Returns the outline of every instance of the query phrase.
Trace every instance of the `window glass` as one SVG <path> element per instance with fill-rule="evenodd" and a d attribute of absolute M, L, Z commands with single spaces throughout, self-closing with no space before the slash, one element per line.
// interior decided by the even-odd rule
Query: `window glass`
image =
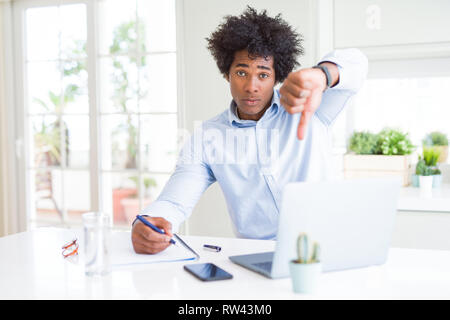
<path fill-rule="evenodd" d="M 413 144 L 417 146 L 416 152 L 420 152 L 422 141 L 429 132 L 439 131 L 450 137 L 450 101 L 447 96 L 450 85 L 450 77 L 419 77 L 417 78 L 390 78 L 368 79 L 363 87 L 356 96 L 354 102 L 354 129 L 358 131 L 366 130 L 376 133 L 386 127 L 397 128 L 408 133 Z"/>
<path fill-rule="evenodd" d="M 81 213 L 93 211 L 92 202 L 111 216 L 115 226 L 129 226 L 131 219 L 158 196 L 175 166 L 177 141 L 177 77 L 175 1 L 103 0 L 98 2 L 98 8 L 94 23 L 88 23 L 88 8 L 85 3 L 63 4 L 55 1 L 55 5 L 25 8 L 24 21 L 25 118 L 27 139 L 26 181 L 31 207 L 27 214 L 33 225 L 81 224 Z M 89 52 L 87 45 L 88 34 L 94 37 L 96 52 Z M 97 179 L 101 189 L 99 193 L 91 189 L 91 179 Z M 97 136 L 92 136 L 91 123 L 98 124 Z M 95 70 L 95 83 L 90 82 L 89 70 Z M 96 32 L 88 27 L 94 24 L 100 29 Z M 92 145 L 99 146 L 97 150 L 91 150 Z M 96 106 L 90 105 L 95 100 Z"/>

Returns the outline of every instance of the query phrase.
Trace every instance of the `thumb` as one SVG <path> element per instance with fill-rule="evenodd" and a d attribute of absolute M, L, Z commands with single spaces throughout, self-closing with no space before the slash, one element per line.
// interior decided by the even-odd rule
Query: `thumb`
<path fill-rule="evenodd" d="M 298 139 L 302 140 L 304 138 L 305 132 L 307 125 L 309 122 L 311 117 L 316 110 L 317 110 L 321 103 L 322 97 L 322 91 L 318 89 L 314 89 L 311 94 L 307 100 L 304 106 L 304 110 L 301 115 L 300 122 L 298 127 L 298 131 L 297 133 Z"/>
<path fill-rule="evenodd" d="M 155 221 L 155 225 L 159 228 L 164 230 L 165 234 L 171 237 L 173 236 L 172 229 L 172 225 L 170 222 L 163 218 L 159 218 Z"/>
<path fill-rule="evenodd" d="M 297 130 L 297 136 L 299 140 L 303 140 L 303 138 L 304 138 L 307 125 L 312 115 L 312 112 L 310 111 L 306 111 L 306 110 L 302 112 L 301 116 Z"/>

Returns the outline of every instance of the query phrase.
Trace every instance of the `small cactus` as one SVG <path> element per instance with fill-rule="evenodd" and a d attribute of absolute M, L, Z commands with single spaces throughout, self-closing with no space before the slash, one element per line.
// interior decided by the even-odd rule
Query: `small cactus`
<path fill-rule="evenodd" d="M 298 236 L 297 241 L 297 245 L 298 259 L 295 261 L 298 263 L 302 263 L 307 264 L 312 263 L 316 263 L 320 261 L 320 245 L 316 242 L 313 243 L 312 253 L 309 257 L 309 241 L 308 236 L 306 233 L 302 233 Z"/>

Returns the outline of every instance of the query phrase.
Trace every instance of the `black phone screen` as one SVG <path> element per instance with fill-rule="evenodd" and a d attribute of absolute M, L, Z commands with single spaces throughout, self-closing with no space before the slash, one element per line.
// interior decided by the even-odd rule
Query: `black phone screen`
<path fill-rule="evenodd" d="M 203 263 L 199 264 L 193 264 L 185 265 L 184 268 L 186 270 L 198 278 L 203 281 L 210 281 L 230 279 L 232 278 L 232 275 L 224 270 L 215 265 L 211 263 Z"/>

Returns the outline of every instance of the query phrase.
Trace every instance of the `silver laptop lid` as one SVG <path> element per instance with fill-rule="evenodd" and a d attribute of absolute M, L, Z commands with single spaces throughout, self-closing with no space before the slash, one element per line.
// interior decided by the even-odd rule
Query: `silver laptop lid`
<path fill-rule="evenodd" d="M 330 271 L 361 267 L 377 264 L 383 264 L 386 260 L 394 227 L 398 197 L 400 188 L 400 179 L 394 178 L 371 178 L 366 179 L 342 180 L 338 181 L 293 183 L 286 185 L 283 191 L 282 205 L 278 231 L 276 248 L 272 270 L 272 276 L 276 278 L 289 276 L 288 262 L 296 257 L 296 238 L 300 232 L 306 232 L 312 241 L 318 241 L 321 246 L 321 257 L 323 271 Z"/>

